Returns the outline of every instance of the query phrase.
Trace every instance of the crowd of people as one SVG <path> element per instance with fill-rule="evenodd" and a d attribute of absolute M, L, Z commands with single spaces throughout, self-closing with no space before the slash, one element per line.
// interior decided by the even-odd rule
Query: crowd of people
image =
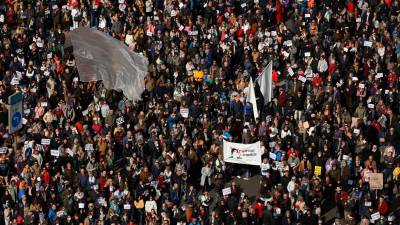
<path fill-rule="evenodd" d="M 165 224 L 190 225 L 255 224 L 272 225 L 319 224 L 399 224 L 400 164 L 396 158 L 400 153 L 399 87 L 400 59 L 400 1 L 384 0 L 187 0 L 37 0 L 5 0 L 0 3 L 0 180 L 0 224 L 97 224 L 146 225 Z M 119 91 L 105 89 L 102 82 L 81 82 L 68 38 L 69 32 L 79 27 L 92 27 L 107 33 L 149 59 L 149 66 L 141 101 L 131 102 Z M 223 140 L 240 143 L 262 142 L 262 162 L 260 166 L 238 165 L 223 162 Z M 257 84 L 256 91 L 259 117 L 254 119 L 253 108 L 247 98 L 250 78 L 255 80 L 272 61 L 273 98 L 271 102 L 265 102 Z M 23 93 L 23 128 L 10 135 L 8 122 L 9 96 L 17 92 Z M 255 196 L 250 195 L 232 179 L 237 176 L 259 180 Z M 382 175 L 383 180 L 378 187 L 371 185 L 371 174 Z M 222 191 L 230 186 L 229 194 Z"/>

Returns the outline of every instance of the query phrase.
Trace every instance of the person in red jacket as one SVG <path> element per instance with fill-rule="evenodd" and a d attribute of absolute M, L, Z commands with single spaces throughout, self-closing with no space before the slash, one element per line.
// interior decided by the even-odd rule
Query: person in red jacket
<path fill-rule="evenodd" d="M 379 210 L 380 215 L 387 216 L 388 212 L 388 204 L 384 197 L 382 196 L 380 196 L 379 201 L 378 208 L 378 212 Z"/>
<path fill-rule="evenodd" d="M 338 186 L 335 193 L 334 200 L 335 202 L 340 215 L 340 218 L 343 218 L 344 216 L 344 206 L 347 201 L 348 197 L 348 196 L 347 192 L 343 191 L 341 187 L 339 186 Z"/>
<path fill-rule="evenodd" d="M 258 221 L 261 221 L 263 216 L 263 213 L 264 205 L 260 199 L 259 202 L 258 200 L 255 206 L 255 211 L 257 218 Z"/>

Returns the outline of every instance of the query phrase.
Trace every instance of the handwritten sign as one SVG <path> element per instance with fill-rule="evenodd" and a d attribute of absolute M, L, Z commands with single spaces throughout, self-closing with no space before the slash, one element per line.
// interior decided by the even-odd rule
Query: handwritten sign
<path fill-rule="evenodd" d="M 321 175 L 322 169 L 322 167 L 320 166 L 315 166 L 314 174 L 317 176 Z"/>
<path fill-rule="evenodd" d="M 53 150 L 55 149 L 51 150 L 50 151 L 51 156 L 59 157 L 60 155 L 59 150 L 57 149 Z"/>
<path fill-rule="evenodd" d="M 1 148 L 0 149 L 0 154 L 6 154 L 8 152 L 8 148 L 7 147 L 3 147 Z"/>
<path fill-rule="evenodd" d="M 49 139 L 41 139 L 41 144 L 44 145 L 50 145 L 51 140 Z"/>
<path fill-rule="evenodd" d="M 275 161 L 276 159 L 276 154 L 272 152 L 269 153 L 269 158 Z"/>
<path fill-rule="evenodd" d="M 116 119 L 117 126 L 118 125 L 120 125 L 124 123 L 125 121 L 124 122 L 124 117 L 122 116 Z"/>
<path fill-rule="evenodd" d="M 298 80 L 299 80 L 303 82 L 304 84 L 306 81 L 306 77 L 300 76 L 299 75 Z"/>
<path fill-rule="evenodd" d="M 378 221 L 380 217 L 380 213 L 378 212 L 375 213 L 371 215 L 371 220 L 376 221 L 377 219 Z"/>
<path fill-rule="evenodd" d="M 222 190 L 223 196 L 226 196 L 231 194 L 231 187 L 227 187 L 229 188 L 225 188 Z"/>
<path fill-rule="evenodd" d="M 183 118 L 188 118 L 189 116 L 189 109 L 187 108 L 180 108 L 180 113 Z"/>
<path fill-rule="evenodd" d="M 382 190 L 383 188 L 383 173 L 370 173 L 369 175 L 369 179 L 370 189 L 377 190 Z"/>
<path fill-rule="evenodd" d="M 93 145 L 94 144 L 86 144 L 85 147 L 86 152 L 87 151 L 91 151 L 94 150 Z"/>
<path fill-rule="evenodd" d="M 372 47 L 372 42 L 370 41 L 364 41 L 364 46 L 367 47 Z"/>

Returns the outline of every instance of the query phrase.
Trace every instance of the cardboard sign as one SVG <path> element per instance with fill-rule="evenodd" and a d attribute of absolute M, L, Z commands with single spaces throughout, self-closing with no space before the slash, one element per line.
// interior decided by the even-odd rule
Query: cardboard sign
<path fill-rule="evenodd" d="M 41 139 L 41 144 L 44 145 L 50 145 L 51 140 L 49 139 Z"/>
<path fill-rule="evenodd" d="M 225 188 L 222 190 L 223 196 L 226 196 L 231 194 L 231 187 L 227 187 L 229 188 Z"/>
<path fill-rule="evenodd" d="M 276 159 L 276 154 L 271 152 L 269 154 L 269 158 L 275 161 Z"/>
<path fill-rule="evenodd" d="M 120 125 L 124 123 L 125 121 L 124 122 L 124 117 L 122 116 L 116 119 L 117 126 L 118 125 Z"/>
<path fill-rule="evenodd" d="M 321 175 L 322 169 L 322 167 L 320 166 L 315 166 L 314 174 L 317 176 Z"/>
<path fill-rule="evenodd" d="M 79 203 L 78 205 L 79 209 L 83 209 L 85 206 L 85 204 L 83 203 Z"/>
<path fill-rule="evenodd" d="M 93 145 L 94 144 L 86 144 L 85 147 L 86 152 L 87 151 L 91 151 L 94 150 Z"/>
<path fill-rule="evenodd" d="M 180 108 L 180 114 L 181 114 L 183 118 L 188 118 L 189 116 L 189 109 L 187 108 Z"/>
<path fill-rule="evenodd" d="M 8 152 L 8 148 L 6 147 L 1 147 L 0 150 L 0 154 L 6 154 Z"/>
<path fill-rule="evenodd" d="M 380 219 L 380 213 L 378 212 L 375 213 L 371 215 L 371 220 L 375 221 Z"/>
<path fill-rule="evenodd" d="M 128 209 L 127 210 L 131 209 L 131 205 L 129 204 L 125 204 L 124 207 L 124 209 Z"/>
<path fill-rule="evenodd" d="M 52 156 L 59 157 L 60 155 L 59 150 L 50 150 L 50 155 Z"/>
<path fill-rule="evenodd" d="M 369 179 L 370 189 L 377 190 L 375 189 L 382 190 L 383 188 L 383 173 L 370 173 L 369 175 Z"/>

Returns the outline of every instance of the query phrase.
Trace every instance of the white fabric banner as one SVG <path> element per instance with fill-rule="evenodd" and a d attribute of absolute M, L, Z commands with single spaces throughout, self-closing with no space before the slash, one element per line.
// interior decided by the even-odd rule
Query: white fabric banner
<path fill-rule="evenodd" d="M 260 142 L 258 142 L 251 144 L 231 143 L 233 142 L 224 141 L 223 144 L 223 153 L 224 161 L 230 163 L 244 164 L 253 165 L 257 165 L 257 166 L 261 165 L 261 146 Z"/>
<path fill-rule="evenodd" d="M 259 116 L 257 106 L 256 97 L 254 87 L 253 81 L 251 77 L 250 76 L 250 81 L 248 90 L 247 101 L 251 103 L 252 104 L 254 119 L 256 120 Z"/>
<path fill-rule="evenodd" d="M 264 103 L 265 105 L 271 101 L 273 96 L 272 83 L 272 60 L 263 71 L 261 75 L 256 79 L 256 82 L 259 84 L 261 93 L 263 94 L 264 99 Z"/>
<path fill-rule="evenodd" d="M 134 52 L 121 42 L 105 33 L 95 29 L 85 27 L 81 27 L 70 32 L 71 41 L 77 66 L 81 81 L 85 82 L 102 80 L 107 89 L 122 90 L 126 97 L 133 101 L 139 100 L 145 87 L 144 79 L 148 70 L 148 61 L 146 57 Z"/>

